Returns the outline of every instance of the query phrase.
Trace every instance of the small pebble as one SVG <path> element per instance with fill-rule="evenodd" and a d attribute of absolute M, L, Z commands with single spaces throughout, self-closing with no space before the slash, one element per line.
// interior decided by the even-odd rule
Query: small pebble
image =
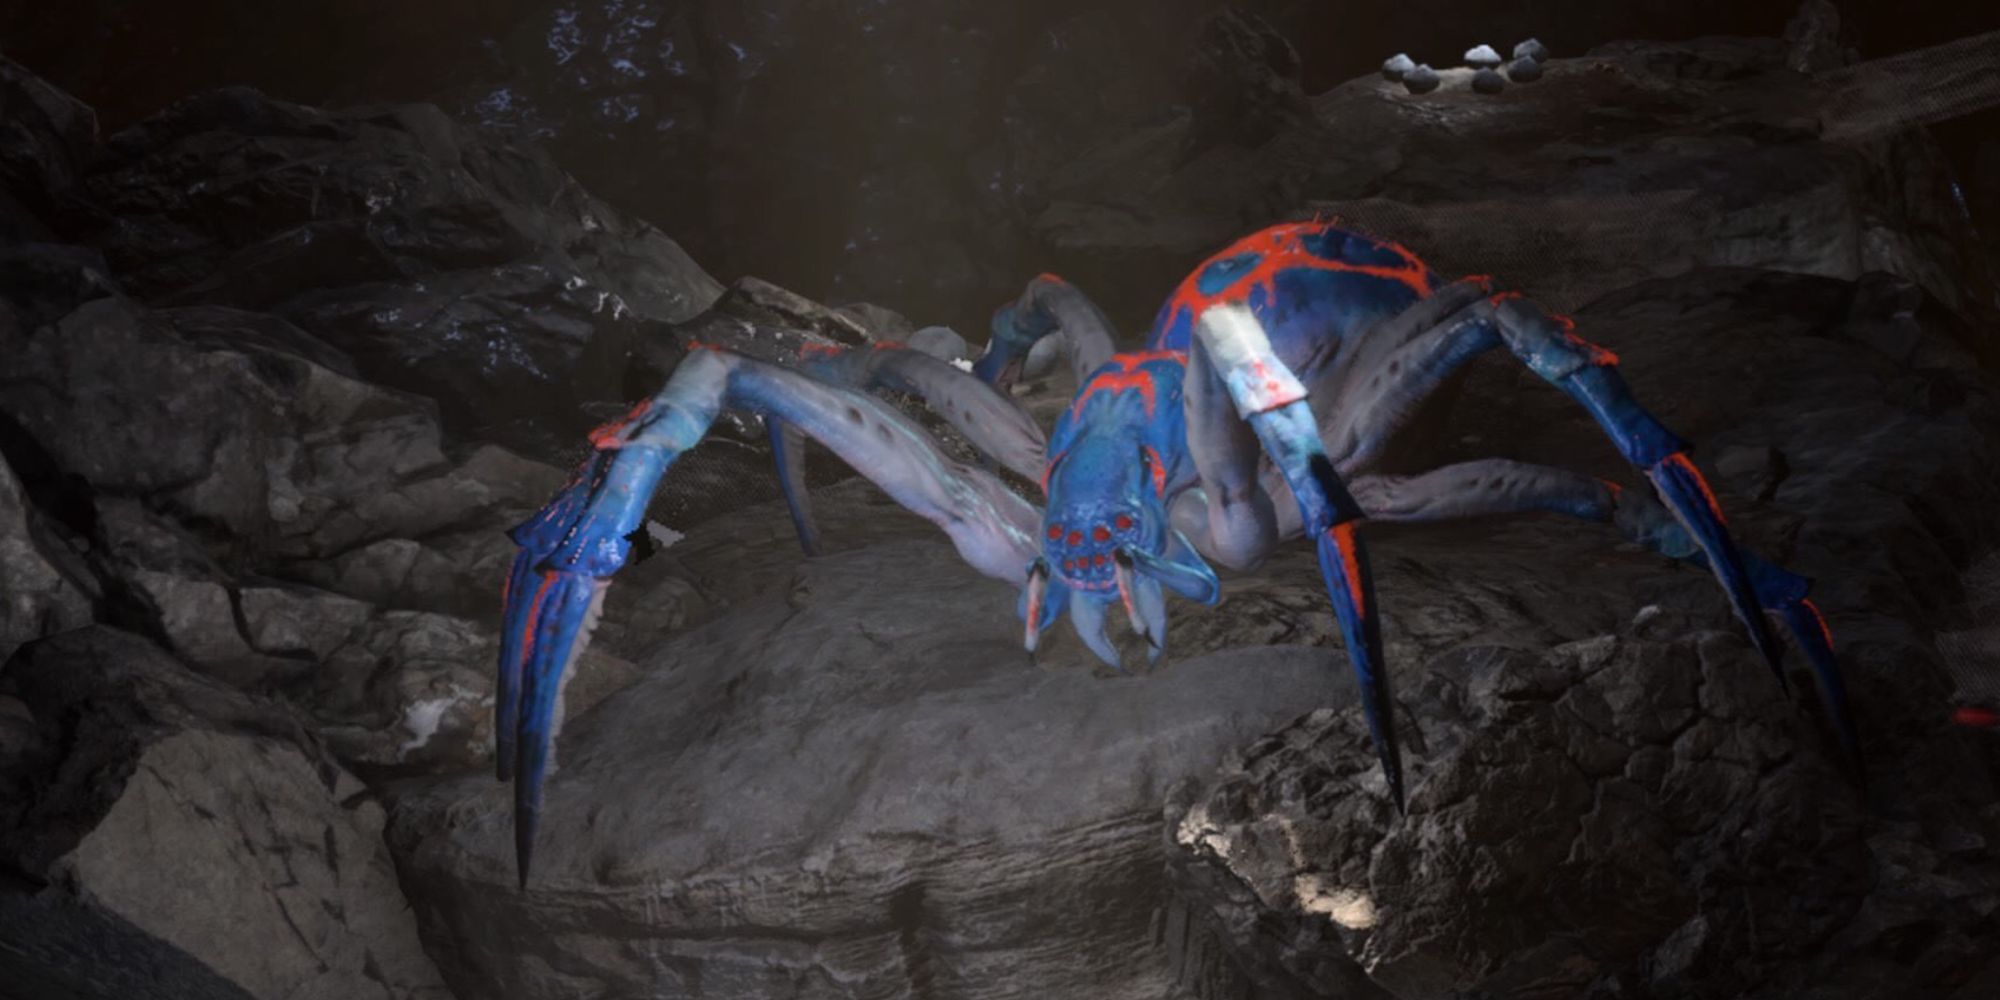
<path fill-rule="evenodd" d="M 1542 64 L 1534 59 L 1522 57 L 1516 59 L 1507 65 L 1507 77 L 1517 83 L 1529 83 L 1534 82 L 1542 78 L 1544 71 Z"/>
<path fill-rule="evenodd" d="M 1500 73 L 1490 68 L 1481 68 L 1473 76 L 1471 86 L 1474 91 L 1483 94 L 1499 94 L 1505 89 L 1505 80 Z"/>
<path fill-rule="evenodd" d="M 1501 56 L 1489 45 L 1482 44 L 1467 51 L 1464 55 L 1465 64 L 1475 68 L 1495 68 L 1502 64 Z"/>
<path fill-rule="evenodd" d="M 1413 94 L 1425 94 L 1437 89 L 1441 81 L 1439 75 L 1427 64 L 1420 64 L 1405 74 L 1402 81 L 1409 92 Z"/>
<path fill-rule="evenodd" d="M 1515 59 L 1528 59 L 1538 62 L 1546 62 L 1549 57 L 1549 52 L 1546 46 L 1537 39 L 1531 38 L 1517 44 L 1513 49 L 1512 54 Z"/>
<path fill-rule="evenodd" d="M 1381 71 L 1384 78 L 1390 81 L 1402 81 L 1406 75 L 1418 65 L 1405 53 L 1399 53 L 1384 62 L 1381 67 Z"/>

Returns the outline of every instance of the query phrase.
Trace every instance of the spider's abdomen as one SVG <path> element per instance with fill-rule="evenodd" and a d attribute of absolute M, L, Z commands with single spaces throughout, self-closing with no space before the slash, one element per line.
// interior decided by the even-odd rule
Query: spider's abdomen
<path fill-rule="evenodd" d="M 1339 229 L 1330 222 L 1283 223 L 1249 235 L 1211 257 L 1187 276 L 1159 312 L 1148 340 L 1149 349 L 1187 351 L 1198 316 L 1213 304 L 1243 304 L 1257 316 L 1281 357 L 1294 364 L 1317 355 L 1328 338 L 1345 338 L 1429 295 L 1439 282 L 1416 256 L 1401 246 Z"/>

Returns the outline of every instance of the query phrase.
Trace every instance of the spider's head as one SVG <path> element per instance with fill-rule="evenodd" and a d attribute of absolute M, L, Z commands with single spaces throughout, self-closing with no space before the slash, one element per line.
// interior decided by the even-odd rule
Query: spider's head
<path fill-rule="evenodd" d="M 1164 587 L 1210 604 L 1220 595 L 1215 575 L 1168 522 L 1157 457 L 1130 439 L 1080 439 L 1052 463 L 1048 480 L 1048 505 L 1041 532 L 1042 555 L 1031 568 L 1020 611 L 1027 622 L 1026 644 L 1032 652 L 1041 631 L 1066 609 L 1079 635 L 1102 660 L 1115 667 L 1121 665 L 1117 650 L 1105 633 L 1105 615 L 1114 606 L 1120 607 L 1135 632 L 1147 640 L 1155 659 L 1164 648 L 1166 622 Z"/>

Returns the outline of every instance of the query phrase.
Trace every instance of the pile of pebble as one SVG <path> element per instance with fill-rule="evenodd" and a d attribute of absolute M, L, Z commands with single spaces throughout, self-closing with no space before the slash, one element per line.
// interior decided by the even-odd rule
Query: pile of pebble
<path fill-rule="evenodd" d="M 1472 89 L 1478 93 L 1495 94 L 1503 90 L 1508 79 L 1518 83 L 1532 83 L 1543 76 L 1543 64 L 1549 57 L 1548 49 L 1539 40 L 1531 38 L 1514 46 L 1511 61 L 1505 62 L 1505 77 L 1499 72 L 1504 60 L 1490 45 L 1482 44 L 1467 51 L 1463 56 L 1465 65 L 1475 70 L 1471 83 Z M 1399 53 L 1383 63 L 1381 71 L 1386 80 L 1401 82 L 1411 94 L 1424 94 L 1436 90 L 1441 82 L 1440 76 L 1430 65 L 1415 63 L 1407 53 Z"/>

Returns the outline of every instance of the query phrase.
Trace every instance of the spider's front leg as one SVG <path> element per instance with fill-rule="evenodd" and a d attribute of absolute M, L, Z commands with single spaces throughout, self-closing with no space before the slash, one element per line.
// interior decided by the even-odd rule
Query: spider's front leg
<path fill-rule="evenodd" d="M 1102 311 L 1082 291 L 1053 274 L 1042 274 L 1033 279 L 1015 302 L 1002 306 L 992 317 L 989 345 L 973 367 L 974 376 L 1006 395 L 1023 370 L 1029 353 L 1042 338 L 1053 335 L 1059 339 L 1059 351 L 1070 361 L 1076 384 L 1080 385 L 1117 351 L 1113 329 Z"/>
<path fill-rule="evenodd" d="M 897 344 L 879 343 L 845 350 L 817 350 L 801 358 L 801 370 L 822 381 L 863 392 L 880 388 L 915 396 L 969 442 L 990 462 L 1030 481 L 1038 477 L 1045 460 L 1046 436 L 1019 404 L 999 390 L 947 362 Z M 803 431 L 777 417 L 766 419 L 781 488 L 805 554 L 817 555 L 817 536 L 804 479 Z"/>
<path fill-rule="evenodd" d="M 1228 565 L 1243 566 L 1262 558 L 1281 538 L 1271 492 L 1258 483 L 1259 452 L 1269 456 L 1296 500 L 1303 530 L 1314 539 L 1325 585 L 1340 622 L 1346 649 L 1360 686 L 1362 706 L 1390 793 L 1400 811 L 1404 794 L 1372 577 L 1365 547 L 1353 529 L 1364 514 L 1337 473 L 1325 449 L 1303 385 L 1278 356 L 1256 316 L 1246 306 L 1230 303 L 1210 307 L 1197 321 L 1186 394 L 1189 447 L 1203 484 L 1209 552 Z"/>
<path fill-rule="evenodd" d="M 966 563 L 985 574 L 1023 587 L 1038 552 L 1035 535 L 1041 514 L 992 475 L 951 461 L 928 435 L 900 412 L 869 395 L 722 350 L 696 350 L 676 369 L 665 387 L 626 418 L 592 433 L 593 453 L 550 505 L 510 532 L 520 548 L 506 587 L 503 634 L 496 690 L 497 771 L 502 780 L 514 780 L 517 865 L 523 886 L 527 880 L 561 681 L 586 644 L 611 576 L 623 565 L 654 490 L 673 461 L 702 440 L 725 406 L 746 409 L 797 428 L 824 445 L 883 489 L 896 502 L 943 528 Z"/>

